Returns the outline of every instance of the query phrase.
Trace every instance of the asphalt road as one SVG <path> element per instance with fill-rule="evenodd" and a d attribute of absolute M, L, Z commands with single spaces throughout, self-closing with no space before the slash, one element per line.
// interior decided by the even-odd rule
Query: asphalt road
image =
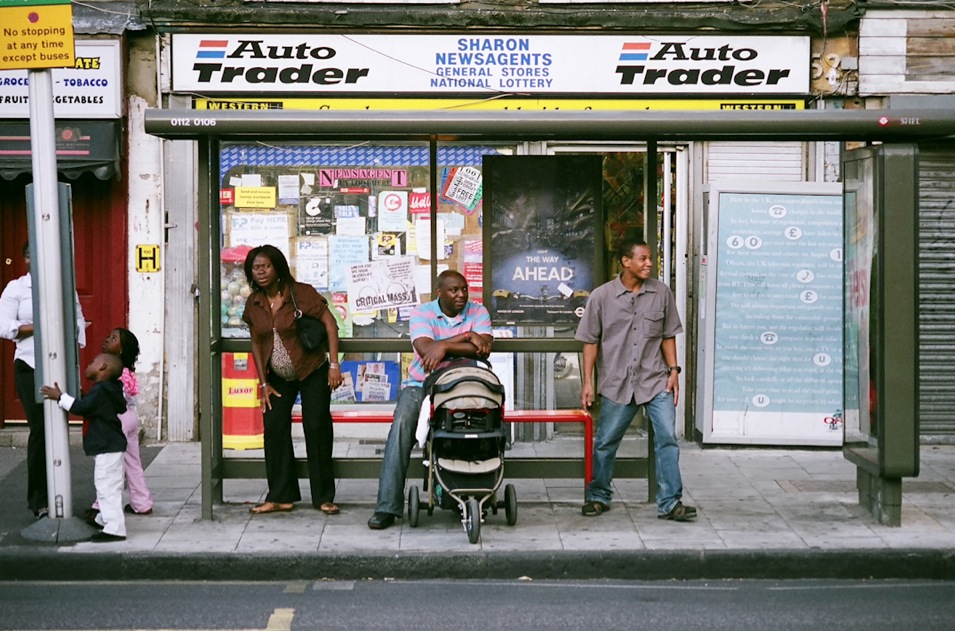
<path fill-rule="evenodd" d="M 811 630 L 837 628 L 841 631 L 955 628 L 955 582 L 907 581 L 674 581 L 644 582 L 518 581 L 333 581 L 280 583 L 178 582 L 0 583 L 0 629 L 36 630 L 41 629 L 265 629 L 275 631 L 314 629 L 367 630 L 481 628 L 520 629 L 668 629 L 720 631 Z"/>

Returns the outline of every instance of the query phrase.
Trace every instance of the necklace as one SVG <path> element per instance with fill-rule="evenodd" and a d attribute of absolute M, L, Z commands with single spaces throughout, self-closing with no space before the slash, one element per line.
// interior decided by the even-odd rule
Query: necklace
<path fill-rule="evenodd" d="M 268 299 L 269 303 L 271 309 L 274 310 L 276 302 L 278 301 L 281 295 L 279 292 L 274 298 Z"/>

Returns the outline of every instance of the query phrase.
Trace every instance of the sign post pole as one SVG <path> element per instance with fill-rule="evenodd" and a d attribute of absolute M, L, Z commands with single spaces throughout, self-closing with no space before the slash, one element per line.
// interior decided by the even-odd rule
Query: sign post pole
<path fill-rule="evenodd" d="M 60 321 L 63 310 L 63 286 L 60 261 L 60 230 L 51 71 L 47 70 L 30 70 L 31 140 L 34 184 L 32 257 L 39 304 L 34 306 L 35 323 L 42 333 L 40 346 L 36 355 L 37 372 L 47 384 L 57 383 L 65 388 L 66 380 L 64 323 Z M 48 495 L 50 500 L 50 517 L 72 518 L 72 507 L 68 429 L 65 414 L 54 401 L 46 400 L 44 406 L 46 441 Z"/>
<path fill-rule="evenodd" d="M 75 342 L 75 335 L 66 335 L 65 326 L 75 326 L 74 322 L 63 322 L 64 287 L 61 260 L 63 234 L 61 230 L 57 169 L 52 68 L 72 67 L 76 62 L 70 0 L 0 0 L 0 70 L 28 69 L 33 187 L 31 233 L 30 237 L 32 269 L 36 285 L 34 289 L 34 325 L 37 329 L 36 370 L 36 397 L 42 383 L 66 385 L 67 338 Z M 21 533 L 27 538 L 54 542 L 84 539 L 90 535 L 90 528 L 72 516 L 69 438 L 66 414 L 52 401 L 44 401 L 45 448 L 50 519 L 40 519 Z"/>

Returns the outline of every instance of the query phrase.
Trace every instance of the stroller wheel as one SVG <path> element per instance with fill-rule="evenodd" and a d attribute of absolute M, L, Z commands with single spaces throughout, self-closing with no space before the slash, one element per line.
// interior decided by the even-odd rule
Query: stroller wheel
<path fill-rule="evenodd" d="M 505 487 L 505 510 L 506 522 L 508 526 L 512 526 L 516 524 L 517 520 L 517 499 L 515 487 L 511 484 L 507 484 Z"/>
<path fill-rule="evenodd" d="M 481 516 L 481 510 L 478 500 L 472 498 L 466 502 L 466 513 L 464 517 L 465 529 L 468 536 L 469 542 L 473 544 L 478 542 L 480 538 Z"/>
<path fill-rule="evenodd" d="M 408 493 L 408 506 L 407 511 L 410 527 L 418 527 L 420 503 L 418 488 L 417 486 L 411 486 Z"/>

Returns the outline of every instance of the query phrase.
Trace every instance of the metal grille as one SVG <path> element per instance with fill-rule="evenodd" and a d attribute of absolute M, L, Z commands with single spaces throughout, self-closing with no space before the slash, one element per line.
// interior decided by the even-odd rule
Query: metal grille
<path fill-rule="evenodd" d="M 429 148 L 427 144 L 409 145 L 355 145 L 344 146 L 309 143 L 296 144 L 288 143 L 268 144 L 224 144 L 219 158 L 222 178 L 233 168 L 240 165 L 251 166 L 282 166 L 295 167 L 318 166 L 326 167 L 377 166 L 429 166 Z M 451 146 L 438 146 L 438 160 L 440 165 L 482 165 L 482 155 L 497 155 L 499 150 L 491 147 L 469 145 Z"/>
<path fill-rule="evenodd" d="M 706 147 L 706 181 L 711 182 L 721 180 L 745 178 L 767 180 L 800 182 L 805 179 L 806 167 L 806 153 L 804 143 L 798 142 L 709 142 Z"/>
<path fill-rule="evenodd" d="M 919 172 L 919 293 L 920 428 L 922 442 L 955 442 L 955 327 L 955 150 L 948 148 L 921 149 Z"/>

